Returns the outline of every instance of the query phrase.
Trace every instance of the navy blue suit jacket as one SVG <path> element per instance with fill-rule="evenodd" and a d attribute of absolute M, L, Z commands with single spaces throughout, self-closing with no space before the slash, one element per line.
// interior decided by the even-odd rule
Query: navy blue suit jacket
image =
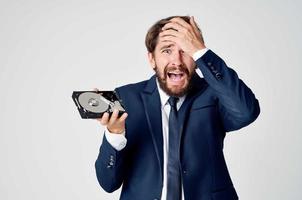
<path fill-rule="evenodd" d="M 229 175 L 223 153 L 223 143 L 226 133 L 246 126 L 255 120 L 260 112 L 259 104 L 253 93 L 238 77 L 235 71 L 228 67 L 223 60 L 210 50 L 195 62 L 205 77 L 201 79 L 196 73 L 193 78 L 194 84 L 179 111 L 179 115 L 181 131 L 181 144 L 180 157 L 184 194 L 186 200 L 234 200 L 238 198 Z M 102 188 L 109 193 L 116 190 L 123 184 L 120 200 L 149 200 L 160 199 L 163 185 L 163 140 L 161 110 L 161 104 L 156 82 L 156 77 L 154 76 L 149 80 L 116 88 L 116 92 L 122 100 L 128 115 L 126 122 L 126 131 L 127 145 L 122 151 L 116 151 L 104 137 L 97 160 L 95 164 L 97 177 Z"/>

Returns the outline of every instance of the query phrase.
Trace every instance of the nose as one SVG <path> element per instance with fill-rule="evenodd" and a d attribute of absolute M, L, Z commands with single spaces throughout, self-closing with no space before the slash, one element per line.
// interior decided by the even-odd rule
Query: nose
<path fill-rule="evenodd" d="M 171 61 L 173 66 L 179 66 L 183 64 L 182 57 L 182 51 L 176 51 L 172 54 Z"/>

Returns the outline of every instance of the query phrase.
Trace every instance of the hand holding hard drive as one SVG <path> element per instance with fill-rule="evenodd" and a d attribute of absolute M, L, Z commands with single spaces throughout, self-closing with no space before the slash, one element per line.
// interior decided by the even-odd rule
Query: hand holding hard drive
<path fill-rule="evenodd" d="M 119 113 L 118 109 L 114 109 L 112 114 L 113 115 L 109 116 L 109 113 L 104 113 L 102 117 L 97 119 L 103 126 L 107 126 L 107 129 L 110 131 L 108 132 L 119 134 L 123 133 L 125 130 L 125 121 L 128 115 L 127 113 L 123 113 L 120 117 L 118 117 L 118 113 Z"/>
<path fill-rule="evenodd" d="M 120 134 L 124 132 L 125 130 L 125 121 L 128 115 L 127 113 L 123 113 L 120 117 L 118 116 L 119 112 L 120 109 L 124 110 L 124 109 L 120 103 L 119 101 L 115 101 L 112 105 L 112 102 L 108 102 L 108 100 L 104 98 L 101 100 L 106 101 L 109 105 L 110 103 L 113 110 L 111 117 L 107 112 L 103 114 L 103 116 L 102 117 L 97 119 L 103 126 L 107 126 L 107 128 L 111 133 Z M 99 91 L 96 87 L 94 90 L 98 92 L 100 92 Z"/>
<path fill-rule="evenodd" d="M 119 134 L 125 131 L 125 120 L 128 114 L 126 113 L 121 101 L 118 97 L 115 91 L 99 91 L 98 89 L 94 89 L 94 91 L 74 91 L 72 97 L 77 107 L 80 114 L 83 119 L 97 119 L 102 125 L 107 126 L 107 128 L 111 133 L 115 133 Z"/>

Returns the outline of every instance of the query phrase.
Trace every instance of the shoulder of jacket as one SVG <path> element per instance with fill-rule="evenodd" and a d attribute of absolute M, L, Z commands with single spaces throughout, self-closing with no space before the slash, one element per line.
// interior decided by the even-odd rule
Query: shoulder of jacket
<path fill-rule="evenodd" d="M 142 81 L 135 83 L 128 84 L 118 87 L 115 89 L 117 92 L 128 91 L 142 91 L 145 87 L 146 85 L 148 80 L 143 80 L 145 81 Z"/>

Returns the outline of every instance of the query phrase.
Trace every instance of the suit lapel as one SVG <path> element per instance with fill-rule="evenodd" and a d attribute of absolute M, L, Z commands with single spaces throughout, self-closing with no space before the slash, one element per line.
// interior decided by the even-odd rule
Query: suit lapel
<path fill-rule="evenodd" d="M 142 99 L 146 116 L 148 127 L 150 131 L 154 147 L 157 157 L 161 171 L 161 178 L 163 178 L 163 142 L 162 123 L 161 108 L 161 104 L 159 95 L 156 83 L 156 77 L 152 76 L 150 80 L 148 81 L 144 90 L 141 94 Z M 179 119 L 181 136 L 184 130 L 184 126 L 188 117 L 193 100 L 199 95 L 207 88 L 207 84 L 204 79 L 202 79 L 196 74 L 194 74 L 192 82 L 193 80 L 192 88 L 188 94 L 179 111 Z"/>
<path fill-rule="evenodd" d="M 142 99 L 148 124 L 149 129 L 151 134 L 153 143 L 161 170 L 161 175 L 163 179 L 163 139 L 162 126 L 161 105 L 159 94 L 157 88 L 156 81 L 156 77 L 152 76 L 150 80 L 148 81 L 144 91 L 141 94 Z"/>
<path fill-rule="evenodd" d="M 186 122 L 189 117 L 191 106 L 195 98 L 204 92 L 208 85 L 205 80 L 200 78 L 196 73 L 192 78 L 192 87 L 187 96 L 180 109 L 178 114 L 179 118 L 178 117 L 180 128 L 180 135 L 181 133 L 180 140 L 182 137 L 182 135 L 184 131 L 184 127 Z"/>

